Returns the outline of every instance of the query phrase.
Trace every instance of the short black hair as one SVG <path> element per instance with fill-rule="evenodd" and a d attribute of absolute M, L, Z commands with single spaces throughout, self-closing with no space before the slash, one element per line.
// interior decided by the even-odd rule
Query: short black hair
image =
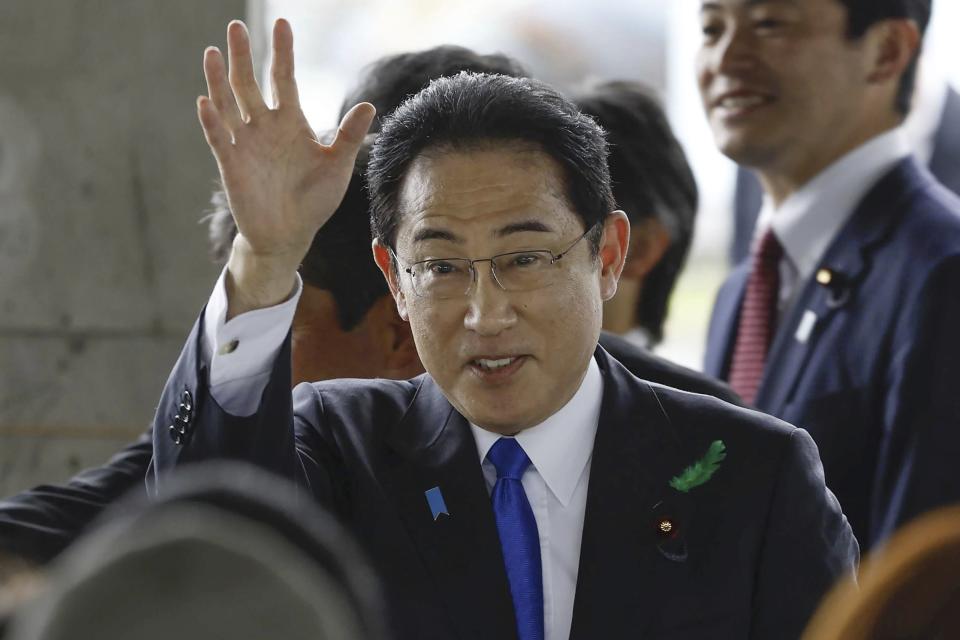
<path fill-rule="evenodd" d="M 299 272 L 304 282 L 330 292 L 336 303 L 338 322 L 343 330 L 349 331 L 358 325 L 375 302 L 390 291 L 371 254 L 371 238 L 368 213 L 369 201 L 363 177 L 373 136 L 368 136 L 361 148 L 350 183 L 341 203 L 333 215 L 317 233 L 299 268 Z M 221 264 L 227 261 L 237 228 L 224 193 L 219 189 L 212 196 L 213 211 L 209 214 L 209 231 L 212 257 Z"/>
<path fill-rule="evenodd" d="M 371 126 L 371 132 L 379 132 L 381 120 L 411 96 L 428 86 L 432 80 L 466 71 L 522 77 L 530 75 L 518 61 L 502 53 L 480 54 L 462 46 L 442 45 L 427 50 L 397 54 L 380 58 L 365 67 L 356 85 L 347 93 L 340 110 L 341 119 L 353 105 L 362 102 L 369 102 L 377 108 L 378 117 Z"/>
<path fill-rule="evenodd" d="M 929 23 L 932 9 L 932 0 L 837 0 L 847 10 L 847 38 L 858 39 L 863 36 L 870 27 L 879 22 L 890 19 L 907 19 L 916 22 L 922 37 Z M 895 109 L 904 116 L 910 112 L 916 77 L 920 46 L 913 59 L 902 75 L 895 100 Z"/>
<path fill-rule="evenodd" d="M 426 150 L 467 150 L 495 143 L 531 145 L 556 160 L 564 172 L 567 199 L 587 230 L 596 230 L 589 238 L 595 251 L 600 235 L 600 223 L 615 207 L 607 161 L 607 144 L 603 129 L 551 86 L 537 80 L 499 75 L 462 72 L 454 76 L 440 78 L 401 105 L 386 119 L 372 151 L 367 172 L 371 201 L 371 223 L 373 235 L 390 248 L 394 248 L 399 219 L 398 195 L 401 183 L 412 162 Z"/>
<path fill-rule="evenodd" d="M 651 218 L 658 220 L 670 234 L 671 244 L 660 261 L 645 278 L 642 293 L 636 313 L 637 320 L 655 343 L 661 340 L 670 297 L 677 279 L 684 265 L 692 240 L 698 203 L 698 191 L 694 176 L 681 146 L 675 137 L 664 112 L 655 96 L 641 83 L 629 81 L 609 81 L 593 85 L 575 97 L 575 101 L 583 112 L 593 117 L 606 132 L 610 146 L 609 163 L 613 193 L 618 206 L 624 210 L 632 224 Z"/>

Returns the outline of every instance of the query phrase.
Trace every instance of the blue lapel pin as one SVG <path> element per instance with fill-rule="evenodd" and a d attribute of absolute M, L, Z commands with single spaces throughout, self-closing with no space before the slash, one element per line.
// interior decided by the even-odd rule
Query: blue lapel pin
<path fill-rule="evenodd" d="M 434 487 L 424 492 L 425 496 L 431 511 L 434 521 L 438 519 L 441 514 L 449 516 L 450 515 L 439 487 Z"/>

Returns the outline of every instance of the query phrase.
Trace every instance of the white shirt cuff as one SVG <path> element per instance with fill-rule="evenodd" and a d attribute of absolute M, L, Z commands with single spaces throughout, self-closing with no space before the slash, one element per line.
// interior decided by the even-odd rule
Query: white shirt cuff
<path fill-rule="evenodd" d="M 226 322 L 227 296 L 225 280 L 226 267 L 221 273 L 206 307 L 202 330 L 202 361 L 208 365 L 210 394 L 223 410 L 232 415 L 245 416 L 253 414 L 259 405 L 262 394 L 268 382 L 275 359 L 291 326 L 298 301 L 302 291 L 302 282 L 298 273 L 294 292 L 287 300 L 275 306 L 246 312 Z"/>

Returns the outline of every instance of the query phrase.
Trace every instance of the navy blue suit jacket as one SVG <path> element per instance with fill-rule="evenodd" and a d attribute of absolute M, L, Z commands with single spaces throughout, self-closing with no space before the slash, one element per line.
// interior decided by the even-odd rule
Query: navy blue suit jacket
<path fill-rule="evenodd" d="M 934 144 L 929 166 L 931 173 L 945 186 L 956 194 L 960 194 L 960 95 L 950 87 L 939 125 L 934 135 Z M 762 188 L 755 174 L 751 171 L 740 167 L 737 172 L 734 205 L 734 222 L 733 241 L 731 245 L 731 260 L 735 265 L 748 257 L 755 226 L 762 204 Z"/>
<path fill-rule="evenodd" d="M 807 434 L 776 419 L 702 395 L 688 393 L 639 380 L 599 347 L 596 356 L 604 379 L 604 396 L 592 460 L 571 637 L 577 640 L 632 637 L 797 638 L 822 595 L 837 578 L 852 571 L 858 556 L 857 544 L 835 498 L 825 489 L 816 448 Z M 469 426 L 427 374 L 408 381 L 341 380 L 299 385 L 290 398 L 289 339 L 280 353 L 256 414 L 242 419 L 225 413 L 208 393 L 205 368 L 198 364 L 199 332 L 196 327 L 163 392 L 154 425 L 154 457 L 148 483 L 156 491 L 181 465 L 217 458 L 243 459 L 298 482 L 312 497 L 343 518 L 372 557 L 383 578 L 398 638 L 506 640 L 516 637 L 512 606 L 490 500 Z M 712 480 L 684 495 L 668 483 L 720 438 L 729 453 Z M 450 515 L 433 518 L 424 492 L 439 486 Z M 664 516 L 675 522 L 675 538 L 659 534 L 658 524 Z"/>
<path fill-rule="evenodd" d="M 795 305 L 784 314 L 773 341 L 756 402 L 756 408 L 807 429 L 819 446 L 828 485 L 839 499 L 863 548 L 869 548 L 905 521 L 936 506 L 960 500 L 960 474 L 955 470 L 960 454 L 960 397 L 957 382 L 960 371 L 960 201 L 910 158 L 897 164 L 866 196 L 826 252 L 819 267 L 830 269 L 835 276 L 833 286 L 822 286 L 813 279 L 803 284 Z M 749 267 L 746 262 L 735 269 L 720 290 L 709 329 L 705 372 L 726 379 Z M 797 337 L 798 329 L 810 313 L 817 317 L 805 342 Z"/>

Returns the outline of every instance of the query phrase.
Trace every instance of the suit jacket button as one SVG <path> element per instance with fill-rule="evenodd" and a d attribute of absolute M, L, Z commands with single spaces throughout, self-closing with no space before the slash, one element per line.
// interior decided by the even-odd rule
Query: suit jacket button
<path fill-rule="evenodd" d="M 193 408 L 193 400 L 192 395 L 189 390 L 185 389 L 181 395 L 181 401 L 180 405 L 182 409 L 188 412 L 191 412 Z"/>
<path fill-rule="evenodd" d="M 182 445 L 183 441 L 183 436 L 172 424 L 169 428 L 170 437 L 176 445 Z"/>

